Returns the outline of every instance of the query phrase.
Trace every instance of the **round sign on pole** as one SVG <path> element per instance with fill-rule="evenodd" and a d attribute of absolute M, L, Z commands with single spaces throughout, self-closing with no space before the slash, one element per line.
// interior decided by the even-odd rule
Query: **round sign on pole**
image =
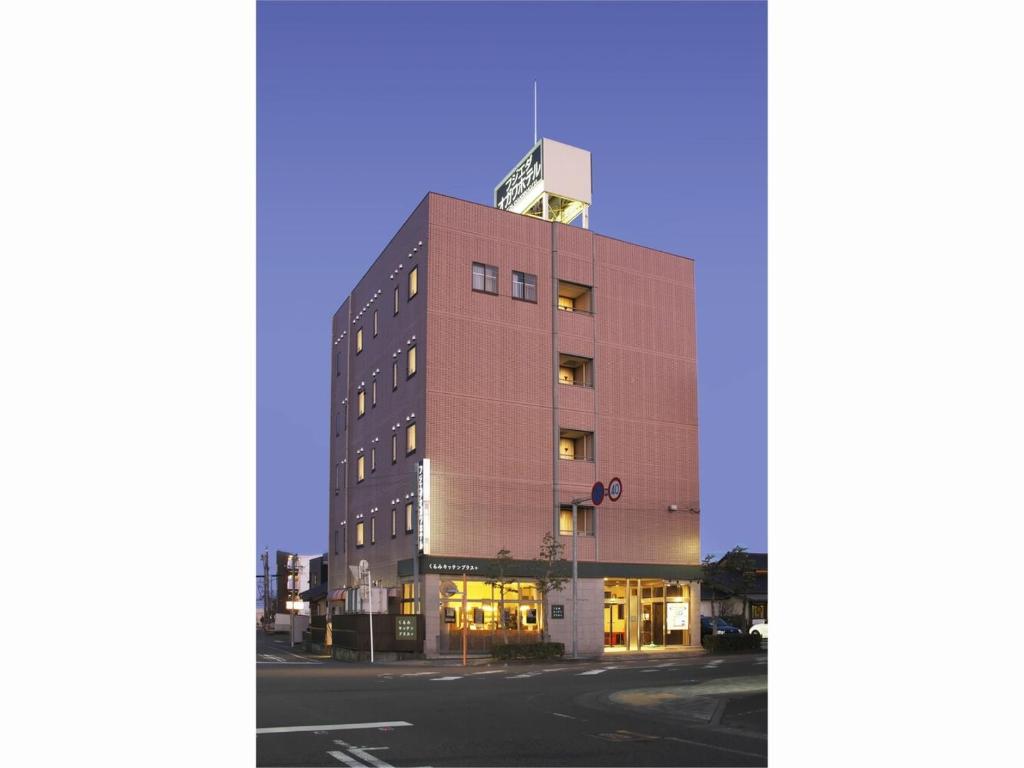
<path fill-rule="evenodd" d="M 608 488 L 608 498 L 613 502 L 617 501 L 620 497 L 622 492 L 622 485 L 621 481 L 617 476 L 610 481 Z"/>
<path fill-rule="evenodd" d="M 592 488 L 591 499 L 594 505 L 596 506 L 601 504 L 605 495 L 605 489 L 603 483 L 599 481 L 596 481 Z"/>

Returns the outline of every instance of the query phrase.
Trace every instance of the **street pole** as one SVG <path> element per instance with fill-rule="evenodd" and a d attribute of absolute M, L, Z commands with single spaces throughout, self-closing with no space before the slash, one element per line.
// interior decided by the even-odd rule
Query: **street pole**
<path fill-rule="evenodd" d="M 578 511 L 578 500 L 574 499 L 572 503 L 572 658 L 577 660 L 577 604 L 577 533 Z"/>
<path fill-rule="evenodd" d="M 374 648 L 373 625 L 373 588 L 371 575 L 369 569 L 367 569 L 366 576 L 368 585 L 369 609 L 369 623 L 370 645 L 370 663 L 374 664 Z"/>
<path fill-rule="evenodd" d="M 462 608 L 463 620 L 462 664 L 465 668 L 467 664 L 468 630 L 467 603 L 468 581 L 467 573 L 463 573 L 463 604 Z"/>

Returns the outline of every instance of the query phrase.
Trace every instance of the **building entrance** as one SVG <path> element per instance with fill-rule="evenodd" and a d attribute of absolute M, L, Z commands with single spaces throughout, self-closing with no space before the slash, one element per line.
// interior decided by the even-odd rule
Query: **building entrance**
<path fill-rule="evenodd" d="M 605 648 L 609 650 L 654 650 L 668 646 L 690 645 L 690 630 L 688 624 L 690 599 L 689 586 L 655 579 L 605 579 L 604 628 Z"/>

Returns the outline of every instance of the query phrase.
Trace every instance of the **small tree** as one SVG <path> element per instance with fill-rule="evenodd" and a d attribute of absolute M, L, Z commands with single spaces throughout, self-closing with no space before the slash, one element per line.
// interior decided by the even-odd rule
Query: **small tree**
<path fill-rule="evenodd" d="M 507 625 L 505 611 L 505 595 L 507 591 L 514 594 L 519 591 L 512 585 L 518 580 L 510 574 L 513 561 L 511 553 L 508 549 L 502 548 L 491 561 L 488 568 L 489 576 L 485 582 L 498 589 L 499 597 L 499 621 L 502 634 L 503 643 L 508 644 Z"/>
<path fill-rule="evenodd" d="M 742 546 L 736 546 L 716 561 L 711 553 L 702 559 L 702 585 L 709 590 L 712 613 L 712 634 L 717 628 L 717 616 L 725 602 L 734 596 L 743 598 L 748 595 L 753 585 L 755 577 L 753 560 Z"/>
<path fill-rule="evenodd" d="M 561 589 L 569 578 L 565 574 L 567 561 L 562 557 L 564 545 L 557 541 L 551 532 L 546 532 L 542 541 L 539 557 L 535 559 L 540 574 L 537 581 L 542 600 L 543 619 L 541 623 L 541 642 L 547 642 L 548 593 Z"/>

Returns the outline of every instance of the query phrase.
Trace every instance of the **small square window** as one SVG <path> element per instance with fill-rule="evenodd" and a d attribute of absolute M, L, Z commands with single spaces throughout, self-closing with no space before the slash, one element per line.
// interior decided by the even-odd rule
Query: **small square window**
<path fill-rule="evenodd" d="M 536 275 L 514 271 L 512 274 L 513 279 L 512 286 L 512 298 L 533 303 L 537 303 L 537 279 Z"/>
<path fill-rule="evenodd" d="M 408 295 L 408 300 L 410 300 L 416 296 L 418 292 L 418 266 L 414 266 L 408 274 L 408 287 L 407 291 Z"/>
<path fill-rule="evenodd" d="M 472 265 L 472 287 L 474 291 L 483 292 L 498 295 L 498 267 L 475 262 Z"/>
<path fill-rule="evenodd" d="M 583 536 L 594 536 L 594 508 L 589 506 L 577 506 L 577 527 L 578 535 Z M 560 506 L 559 526 L 561 535 L 572 536 L 572 506 Z"/>

